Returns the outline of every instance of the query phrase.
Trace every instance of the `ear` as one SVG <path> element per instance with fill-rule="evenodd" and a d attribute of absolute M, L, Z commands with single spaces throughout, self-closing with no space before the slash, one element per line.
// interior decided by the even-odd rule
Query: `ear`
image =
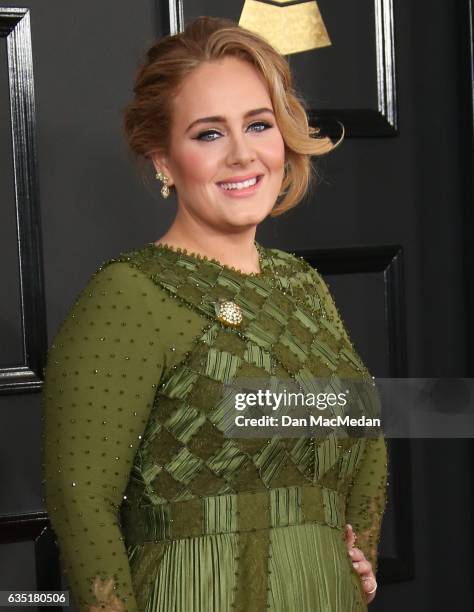
<path fill-rule="evenodd" d="M 172 186 L 174 183 L 173 175 L 170 168 L 166 157 L 157 153 L 151 155 L 151 159 L 155 168 L 156 172 L 161 172 L 167 176 L 169 180 L 167 185 Z"/>

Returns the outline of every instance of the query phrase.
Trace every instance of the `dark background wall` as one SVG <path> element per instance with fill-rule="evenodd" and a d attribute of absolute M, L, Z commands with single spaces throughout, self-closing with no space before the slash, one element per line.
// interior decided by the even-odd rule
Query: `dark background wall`
<path fill-rule="evenodd" d="M 333 154 L 317 162 L 322 178 L 311 196 L 288 215 L 264 222 L 256 237 L 262 244 L 291 251 L 391 245 L 402 246 L 404 267 L 403 286 L 406 319 L 407 377 L 467 377 L 473 375 L 471 262 L 472 246 L 472 93 L 469 75 L 468 3 L 463 0 L 394 0 L 394 10 L 399 132 L 394 138 L 348 138 Z M 59 0 L 30 0 L 21 4 L 30 10 L 35 86 L 42 253 L 49 342 L 90 274 L 108 257 L 162 236 L 171 221 L 176 203 L 160 199 L 157 184 L 147 191 L 133 167 L 121 131 L 121 111 L 130 98 L 133 77 L 145 50 L 167 29 L 166 2 L 145 0 L 128 3 L 82 1 L 73 5 Z M 470 439 L 411 441 L 407 476 L 413 492 L 403 500 L 404 487 L 397 491 L 401 504 L 408 504 L 406 531 L 413 546 L 413 577 L 382 584 L 371 610 L 467 611 L 473 608 L 472 448 Z M 18 532 L 18 520 L 27 513 L 31 520 L 44 518 L 40 486 L 41 411 L 39 392 L 7 392 L 0 396 L 0 512 L 4 528 L 0 532 L 0 589 L 36 589 L 35 542 L 38 534 L 34 529 Z M 8 112 L 6 45 L 2 40 L 1 147 L 2 199 L 0 229 L 4 298 L 1 333 L 1 366 L 18 363 L 21 344 L 18 304 L 18 271 L 15 250 L 14 200 Z M 374 375 L 387 375 L 388 368 L 381 275 L 326 275 L 357 346 Z M 367 291 L 354 291 L 365 282 Z M 1 0 L 0 7 L 14 6 Z"/>

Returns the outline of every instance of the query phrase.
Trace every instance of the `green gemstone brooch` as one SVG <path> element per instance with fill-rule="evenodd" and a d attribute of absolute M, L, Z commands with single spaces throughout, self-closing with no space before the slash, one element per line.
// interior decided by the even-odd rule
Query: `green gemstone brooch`
<path fill-rule="evenodd" d="M 233 301 L 224 298 L 220 298 L 214 302 L 217 319 L 227 326 L 234 327 L 238 327 L 242 322 L 243 318 L 240 306 Z"/>

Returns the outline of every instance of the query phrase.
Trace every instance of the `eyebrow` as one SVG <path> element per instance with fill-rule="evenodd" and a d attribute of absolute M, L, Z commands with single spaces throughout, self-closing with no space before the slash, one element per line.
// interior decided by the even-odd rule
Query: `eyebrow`
<path fill-rule="evenodd" d="M 225 117 L 216 115 L 197 119 L 191 123 L 188 127 L 185 132 L 186 133 L 194 126 L 202 123 L 219 122 L 223 123 L 226 121 Z M 270 113 L 274 116 L 274 112 L 271 109 L 266 107 L 261 108 L 253 109 L 245 113 L 244 118 L 255 116 L 265 112 Z"/>

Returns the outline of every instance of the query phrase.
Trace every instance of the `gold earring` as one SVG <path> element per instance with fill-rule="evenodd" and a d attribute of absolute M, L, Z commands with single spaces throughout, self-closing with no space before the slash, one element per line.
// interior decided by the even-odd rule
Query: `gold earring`
<path fill-rule="evenodd" d="M 160 180 L 162 182 L 161 193 L 162 197 L 166 199 L 167 198 L 168 198 L 170 194 L 170 190 L 168 184 L 169 180 L 167 176 L 165 175 L 160 171 L 159 170 L 156 174 L 156 179 Z"/>

